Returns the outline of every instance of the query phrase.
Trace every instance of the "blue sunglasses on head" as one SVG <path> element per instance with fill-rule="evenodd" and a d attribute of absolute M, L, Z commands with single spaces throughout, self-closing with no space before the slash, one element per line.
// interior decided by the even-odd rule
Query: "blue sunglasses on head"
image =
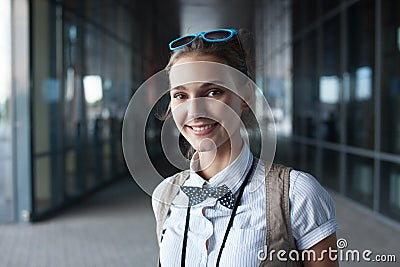
<path fill-rule="evenodd" d="M 222 42 L 230 40 L 234 36 L 236 36 L 238 41 L 243 58 L 245 61 L 245 54 L 241 43 L 239 37 L 238 32 L 234 29 L 228 29 L 220 28 L 222 29 L 217 29 L 204 32 L 200 32 L 196 34 L 191 34 L 180 37 L 170 42 L 169 45 L 170 50 L 173 51 L 178 50 L 190 44 L 200 36 L 201 36 L 204 41 L 211 42 Z M 245 62 L 246 74 L 249 78 L 250 77 L 246 62 Z"/>
<path fill-rule="evenodd" d="M 201 35 L 202 39 L 208 42 L 221 42 L 226 41 L 230 39 L 234 36 L 238 36 L 238 34 L 236 30 L 232 29 L 216 29 L 211 31 L 196 33 L 198 34 L 191 34 L 180 37 L 174 40 L 169 43 L 169 47 L 172 51 L 180 49 L 191 43 L 195 40 Z"/>

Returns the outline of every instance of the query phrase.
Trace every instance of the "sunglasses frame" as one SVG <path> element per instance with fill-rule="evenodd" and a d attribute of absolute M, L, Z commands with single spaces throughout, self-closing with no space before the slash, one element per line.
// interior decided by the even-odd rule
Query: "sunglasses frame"
<path fill-rule="evenodd" d="M 191 34 L 183 36 L 180 37 L 170 42 L 169 45 L 170 50 L 173 51 L 178 50 L 190 44 L 200 36 L 206 41 L 209 42 L 223 42 L 231 39 L 235 34 L 237 37 L 238 33 L 235 29 L 228 29 L 220 28 L 222 29 L 209 30 L 211 31 L 204 32 L 200 32 L 196 34 Z M 229 36 L 219 39 L 211 39 L 204 37 L 208 34 L 216 32 L 221 32 L 219 31 L 229 33 Z M 187 37 L 194 37 L 190 41 L 186 43 L 176 47 L 173 47 L 173 44 Z"/>
<path fill-rule="evenodd" d="M 200 36 L 206 41 L 209 42 L 223 42 L 229 40 L 235 36 L 237 37 L 237 41 L 238 41 L 243 58 L 244 59 L 245 59 L 245 55 L 244 50 L 240 41 L 239 36 L 237 30 L 233 29 L 221 28 L 220 29 L 216 29 L 204 32 L 200 32 L 196 34 L 191 34 L 183 36 L 180 37 L 170 42 L 169 45 L 170 50 L 173 51 L 178 50 L 190 44 Z M 208 34 L 220 31 L 229 33 L 229 36 L 219 39 L 211 39 L 204 37 Z M 190 41 L 179 46 L 173 48 L 173 44 L 187 37 L 194 37 Z M 246 63 L 245 62 L 245 66 L 246 70 L 245 71 L 247 76 L 250 77 L 250 74 Z"/>

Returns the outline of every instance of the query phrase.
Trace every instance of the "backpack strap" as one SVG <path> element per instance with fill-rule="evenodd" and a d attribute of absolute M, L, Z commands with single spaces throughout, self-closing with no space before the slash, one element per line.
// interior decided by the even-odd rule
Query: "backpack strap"
<path fill-rule="evenodd" d="M 289 177 L 291 169 L 282 165 L 272 164 L 268 171 L 267 166 L 265 172 L 266 174 L 265 180 L 266 190 L 266 238 L 264 251 L 266 254 L 266 259 L 261 262 L 259 266 L 266 266 L 270 267 L 277 266 L 302 266 L 302 263 L 298 262 L 286 262 L 286 264 L 277 260 L 276 253 L 280 250 L 288 251 L 297 249 L 292 233 L 291 228 L 289 198 Z M 271 262 L 269 258 L 272 250 L 275 252 Z M 265 165 L 268 166 L 267 162 Z"/>
<path fill-rule="evenodd" d="M 189 174 L 188 170 L 177 173 L 169 179 L 162 182 L 155 190 L 153 194 L 153 198 L 157 199 L 158 205 L 156 211 L 156 232 L 159 244 L 161 241 L 162 233 L 162 229 L 170 208 L 171 204 L 178 193 L 181 185 L 183 185 Z"/>

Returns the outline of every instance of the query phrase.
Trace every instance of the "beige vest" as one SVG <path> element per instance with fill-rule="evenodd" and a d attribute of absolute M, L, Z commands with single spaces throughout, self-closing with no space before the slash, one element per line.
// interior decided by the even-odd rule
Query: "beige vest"
<path fill-rule="evenodd" d="M 290 222 L 289 195 L 289 178 L 290 168 L 280 165 L 272 164 L 270 171 L 266 170 L 266 239 L 264 248 L 266 255 L 270 255 L 271 251 L 275 251 L 272 262 L 268 257 L 260 263 L 260 267 L 266 266 L 271 267 L 280 267 L 287 266 L 292 267 L 303 266 L 303 263 L 290 261 L 284 262 L 277 260 L 277 252 L 285 249 L 287 258 L 288 251 L 297 249 L 292 234 Z M 156 218 L 156 222 L 158 242 L 161 243 L 162 228 L 168 212 L 171 203 L 179 191 L 179 186 L 182 185 L 188 175 L 188 171 L 184 171 L 177 174 L 171 179 L 171 183 L 178 186 L 167 186 L 162 194 L 161 202 L 159 202 Z"/>

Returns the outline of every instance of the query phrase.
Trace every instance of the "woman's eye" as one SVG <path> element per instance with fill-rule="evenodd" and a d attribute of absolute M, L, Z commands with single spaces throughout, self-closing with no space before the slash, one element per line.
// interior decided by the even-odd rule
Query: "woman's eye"
<path fill-rule="evenodd" d="M 184 99 L 187 97 L 183 94 L 181 93 L 177 93 L 173 95 L 174 98 L 180 100 Z"/>
<path fill-rule="evenodd" d="M 223 92 L 222 90 L 218 89 L 211 89 L 208 93 L 207 95 L 211 97 L 213 97 L 221 95 Z"/>

